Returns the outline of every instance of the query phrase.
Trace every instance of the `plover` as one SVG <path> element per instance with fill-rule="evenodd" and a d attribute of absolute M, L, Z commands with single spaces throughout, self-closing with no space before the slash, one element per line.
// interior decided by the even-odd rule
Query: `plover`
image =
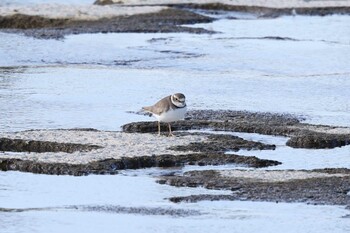
<path fill-rule="evenodd" d="M 142 109 L 150 113 L 157 119 L 158 123 L 158 135 L 160 135 L 160 122 L 164 122 L 168 123 L 169 129 L 169 136 L 173 136 L 170 123 L 173 122 L 183 119 L 185 115 L 187 108 L 185 100 L 185 95 L 181 93 L 175 93 L 177 94 L 170 95 L 166 97 L 165 97 L 152 106 L 144 107 Z"/>

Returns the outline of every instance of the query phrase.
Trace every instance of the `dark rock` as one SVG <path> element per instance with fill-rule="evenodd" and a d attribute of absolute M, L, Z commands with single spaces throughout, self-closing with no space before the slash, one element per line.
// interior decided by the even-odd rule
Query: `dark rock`
<path fill-rule="evenodd" d="M 299 135 L 293 136 L 287 141 L 287 145 L 294 148 L 310 148 L 315 149 L 332 148 L 344 146 L 350 144 L 350 136 L 348 135 L 329 134 L 323 133 L 314 133 L 308 132 L 303 135 Z"/>
<path fill-rule="evenodd" d="M 315 169 L 311 170 L 314 172 L 318 172 L 330 174 L 350 174 L 350 169 L 346 168 L 325 168 L 323 169 Z"/>
<path fill-rule="evenodd" d="M 260 17 L 269 18 L 273 18 L 286 15 L 293 15 L 297 14 L 302 15 L 317 15 L 322 16 L 334 14 L 350 14 L 350 7 L 309 7 L 287 8 L 276 8 L 255 6 L 233 5 L 218 3 L 198 4 L 195 3 L 191 4 L 185 4 L 181 7 L 189 8 L 211 10 L 217 10 L 241 12 L 252 13 L 257 15 Z"/>
<path fill-rule="evenodd" d="M 70 19 L 51 19 L 39 16 L 26 15 L 20 14 L 14 14 L 16 15 L 6 16 L 0 16 L 0 28 L 9 28 L 24 29 L 45 28 L 52 27 L 50 28 L 57 27 L 62 27 L 70 23 Z"/>
<path fill-rule="evenodd" d="M 169 200 L 176 202 L 184 201 L 187 202 L 193 202 L 205 200 L 242 200 L 259 201 L 282 202 L 303 202 L 313 204 L 344 205 L 350 206 L 350 197 L 348 193 L 350 189 L 350 180 L 349 176 L 341 177 L 328 177 L 293 180 L 282 182 L 270 182 L 253 180 L 248 178 L 238 178 L 222 177 L 217 171 L 194 171 L 188 172 L 181 176 L 161 177 L 160 183 L 180 187 L 205 187 L 211 189 L 235 190 L 231 195 L 195 195 L 184 197 L 174 197 Z M 345 173 L 350 174 L 349 169 Z M 317 171 L 321 172 L 322 168 Z"/>
<path fill-rule="evenodd" d="M 186 119 L 189 120 L 212 120 L 214 119 L 220 121 L 237 121 L 237 120 L 253 122 L 265 122 L 266 124 L 285 125 L 294 125 L 301 122 L 299 121 L 304 119 L 301 117 L 297 117 L 293 115 L 289 114 L 281 114 L 265 112 L 254 112 L 244 111 L 222 110 L 192 110 L 187 112 Z"/>
<path fill-rule="evenodd" d="M 61 143 L 45 141 L 40 141 L 26 140 L 18 139 L 0 138 L 0 151 L 24 152 L 34 152 L 38 153 L 51 152 L 61 152 L 72 153 L 76 151 L 90 151 L 94 149 L 98 149 L 102 147 L 95 145 L 74 144 L 72 143 Z"/>
<path fill-rule="evenodd" d="M 148 215 L 162 215 L 162 216 L 166 215 L 180 217 L 185 217 L 190 216 L 201 215 L 201 212 L 194 210 L 188 210 L 176 208 L 176 209 L 171 208 L 151 207 L 128 207 L 116 205 L 69 205 L 71 206 L 57 207 L 47 207 L 41 208 L 43 207 L 35 208 L 0 208 L 0 212 L 7 212 L 12 213 L 10 212 L 18 213 L 32 211 L 64 211 L 71 210 L 75 211 L 92 212 L 108 213 L 121 214 L 125 214 Z"/>
<path fill-rule="evenodd" d="M 218 110 L 196 110 L 192 111 L 189 111 L 185 121 L 180 121 L 172 123 L 172 130 L 187 130 L 210 129 L 214 130 L 238 132 L 259 133 L 269 135 L 277 135 L 284 136 L 301 131 L 296 127 L 291 127 L 300 125 L 299 119 L 290 115 L 266 113 L 258 113 L 242 111 Z M 140 132 L 144 133 L 149 132 L 157 132 L 157 126 L 156 122 L 135 122 L 133 123 L 127 124 L 122 127 L 124 132 Z M 161 130 L 166 130 L 166 126 L 164 123 Z"/>
<path fill-rule="evenodd" d="M 144 156 L 131 158 L 127 157 L 124 157 L 120 159 L 109 159 L 82 164 L 52 163 L 46 163 L 34 161 L 15 159 L 0 159 L 0 171 L 7 171 L 12 170 L 16 171 L 29 172 L 41 174 L 70 175 L 79 176 L 93 174 L 116 174 L 118 170 L 129 169 L 136 169 L 154 167 L 170 167 L 183 166 L 187 164 L 198 165 L 198 164 L 207 165 L 219 165 L 232 163 L 244 165 L 250 167 L 261 167 L 272 166 L 280 164 L 278 161 L 269 160 L 265 160 L 250 156 L 228 155 L 220 153 L 214 154 L 202 154 L 173 155 Z"/>
<path fill-rule="evenodd" d="M 110 18 L 104 18 L 96 20 L 84 20 L 62 19 L 50 19 L 39 16 L 22 15 L 20 14 L 9 16 L 0 16 L 0 28 L 6 32 L 19 33 L 24 33 L 25 35 L 43 39 L 58 39 L 70 34 L 93 33 L 129 32 L 141 32 L 145 33 L 168 32 L 210 33 L 214 33 L 202 28 L 197 28 L 181 26 L 185 24 L 206 23 L 214 21 L 209 17 L 197 14 L 188 10 L 174 9 L 167 9 L 159 12 L 125 16 L 121 16 Z"/>
<path fill-rule="evenodd" d="M 194 203 L 200 201 L 222 201 L 226 200 L 229 201 L 238 200 L 232 195 L 217 195 L 203 194 L 201 195 L 194 195 L 177 197 L 173 197 L 169 198 L 170 201 L 176 203 L 185 202 L 190 203 Z"/>
<path fill-rule="evenodd" d="M 93 3 L 96 5 L 106 5 L 117 4 L 117 3 L 111 0 L 97 0 Z M 122 3 L 122 1 L 119 2 Z"/>
<path fill-rule="evenodd" d="M 310 148 L 314 149 L 333 148 L 350 144 L 350 134 L 334 134 L 321 133 L 311 130 L 313 128 L 317 129 L 319 127 L 332 129 L 332 126 L 314 125 L 306 124 L 300 122 L 299 118 L 291 115 L 285 114 L 259 113 L 240 111 L 220 110 L 216 111 L 212 110 L 197 110 L 195 111 L 189 111 L 185 121 L 180 121 L 172 123 L 172 128 L 174 131 L 179 130 L 194 130 L 209 129 L 217 131 L 225 131 L 238 132 L 255 133 L 280 136 L 291 137 L 291 138 L 287 143 L 288 146 L 296 148 Z M 122 126 L 123 132 L 131 132 L 148 133 L 157 131 L 157 122 L 135 122 Z M 162 132 L 167 130 L 165 123 L 161 127 Z M 263 146 L 262 149 L 268 149 Z"/>
<path fill-rule="evenodd" d="M 115 213 L 145 215 L 163 215 L 161 216 L 167 215 L 179 217 L 185 217 L 190 216 L 201 215 L 201 212 L 194 210 L 188 210 L 176 208 L 176 209 L 171 208 L 151 207 L 126 207 L 122 206 L 100 205 L 95 206 L 89 205 L 85 205 L 87 206 L 70 206 L 66 209 L 72 209 L 72 208 L 77 210 L 91 212 L 98 212 Z"/>
<path fill-rule="evenodd" d="M 208 135 L 208 142 L 196 142 L 186 145 L 171 147 L 170 150 L 181 151 L 206 152 L 212 153 L 217 152 L 223 153 L 229 151 L 237 151 L 241 149 L 252 150 L 252 149 L 265 150 L 273 150 L 277 147 L 274 145 L 269 145 L 259 142 L 248 141 L 236 136 L 228 135 Z"/>
<path fill-rule="evenodd" d="M 283 15 L 292 15 L 296 14 L 307 15 L 350 14 L 350 7 L 288 8 L 273 8 L 250 6 L 235 6 L 216 3 L 210 3 L 208 4 L 160 4 L 169 6 L 169 8 L 160 12 L 117 17 L 92 20 L 56 19 L 39 16 L 35 16 L 19 14 L 8 16 L 0 16 L 0 29 L 5 32 L 14 33 L 24 33 L 25 35 L 43 39 L 60 39 L 69 34 L 94 33 L 104 33 L 133 32 L 152 33 L 165 32 L 163 33 L 176 32 L 203 33 L 215 33 L 202 28 L 198 28 L 182 26 L 186 24 L 207 23 L 212 22 L 214 19 L 204 15 L 195 13 L 194 9 L 214 11 L 233 11 L 253 13 L 259 17 L 267 17 L 271 18 Z M 108 4 L 116 4 L 108 0 L 96 1 L 95 4 L 107 5 Z M 122 1 L 117 4 L 123 4 Z"/>
<path fill-rule="evenodd" d="M 243 156 L 231 154 L 217 153 L 197 153 L 193 154 L 180 155 L 174 156 L 175 161 L 175 165 L 184 165 L 188 164 L 195 165 L 215 165 L 234 164 L 238 164 L 256 168 L 260 167 L 264 167 L 273 166 L 281 164 L 281 163 L 277 161 L 260 159 L 254 156 Z"/>
<path fill-rule="evenodd" d="M 309 7 L 287 8 L 277 8 L 256 6 L 242 5 L 235 5 L 219 3 L 209 3 L 201 4 L 193 2 L 194 3 L 182 4 L 184 3 L 163 4 L 159 4 L 159 5 L 184 9 L 196 9 L 212 11 L 229 11 L 250 13 L 255 14 L 261 17 L 276 17 L 286 15 L 292 15 L 296 14 L 305 15 L 317 15 L 322 16 L 334 14 L 350 14 L 350 7 Z M 123 0 L 116 3 L 110 0 L 96 0 L 94 4 L 99 5 L 119 4 L 123 4 Z"/>

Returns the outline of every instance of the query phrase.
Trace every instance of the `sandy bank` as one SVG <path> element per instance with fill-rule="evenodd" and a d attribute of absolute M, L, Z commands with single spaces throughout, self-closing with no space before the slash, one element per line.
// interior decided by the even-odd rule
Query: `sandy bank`
<path fill-rule="evenodd" d="M 14 6 L 0 7 L 0 16 L 10 16 L 18 14 L 26 15 L 31 16 L 39 16 L 47 18 L 56 19 L 86 20 L 97 20 L 103 18 L 109 18 L 121 16 L 125 16 L 141 14 L 155 13 L 168 8 L 163 6 L 124 6 L 110 5 L 106 6 L 92 5 L 77 5 L 55 4 L 37 4 L 39 5 L 21 6 Z"/>

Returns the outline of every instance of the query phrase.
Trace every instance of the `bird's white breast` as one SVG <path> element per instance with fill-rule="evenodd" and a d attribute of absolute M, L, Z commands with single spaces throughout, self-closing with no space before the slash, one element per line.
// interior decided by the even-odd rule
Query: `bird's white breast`
<path fill-rule="evenodd" d="M 183 108 L 170 109 L 166 112 L 164 112 L 160 115 L 158 115 L 154 114 L 158 121 L 163 122 L 172 122 L 177 121 L 183 119 L 184 119 L 187 109 L 187 107 L 183 107 Z"/>

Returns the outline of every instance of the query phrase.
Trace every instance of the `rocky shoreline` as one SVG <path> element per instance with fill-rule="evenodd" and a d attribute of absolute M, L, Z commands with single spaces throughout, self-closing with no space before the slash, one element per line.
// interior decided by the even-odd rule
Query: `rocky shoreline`
<path fill-rule="evenodd" d="M 257 113 L 241 111 L 229 111 L 197 110 L 189 112 L 185 121 L 173 123 L 173 128 L 177 136 L 171 139 L 164 136 L 156 137 L 157 126 L 155 122 L 133 122 L 122 127 L 123 132 L 108 132 L 91 129 L 51 130 L 35 130 L 13 133 L 0 133 L 0 171 L 16 171 L 55 175 L 70 175 L 79 176 L 93 174 L 118 174 L 121 170 L 157 167 L 161 168 L 178 167 L 180 172 L 174 172 L 157 178 L 160 184 L 181 187 L 204 187 L 208 189 L 228 190 L 232 193 L 228 195 L 207 195 L 176 196 L 168 199 L 173 202 L 194 202 L 206 200 L 240 200 L 278 202 L 298 202 L 312 204 L 343 205 L 350 207 L 350 170 L 346 168 L 326 168 L 314 170 L 271 170 L 265 168 L 281 165 L 280 161 L 259 158 L 254 156 L 245 156 L 243 151 L 256 150 L 274 150 L 277 146 L 249 140 L 223 133 L 237 132 L 252 133 L 290 138 L 285 145 L 292 148 L 301 148 L 313 150 L 338 148 L 350 144 L 350 128 L 304 123 L 302 118 L 287 114 Z M 68 35 L 86 33 L 160 33 L 180 32 L 193 33 L 217 33 L 193 24 L 214 22 L 216 15 L 231 12 L 241 12 L 249 14 L 256 18 L 273 18 L 285 15 L 314 15 L 323 16 L 331 14 L 350 14 L 350 6 L 321 6 L 276 7 L 256 5 L 232 5 L 224 3 L 181 3 L 175 4 L 171 2 L 151 5 L 114 4 L 116 8 L 112 10 L 113 14 L 106 14 L 105 9 L 97 4 L 105 5 L 106 1 L 101 0 L 96 3 L 94 10 L 103 12 L 93 15 L 89 11 L 93 8 L 86 8 L 86 12 L 81 11 L 78 15 L 58 17 L 50 15 L 32 14 L 27 13 L 26 8 L 16 9 L 12 12 L 0 15 L 0 32 L 17 33 L 41 39 L 61 39 Z M 247 170 L 231 169 L 216 169 L 181 172 L 181 168 L 188 165 L 205 166 L 227 165 L 229 164 L 247 168 Z M 162 125 L 162 130 L 166 131 L 166 125 Z M 113 4 L 113 0 L 106 3 Z"/>
<path fill-rule="evenodd" d="M 185 24 L 206 23 L 214 21 L 209 17 L 203 16 L 189 11 L 177 9 L 167 9 L 154 13 L 146 13 L 142 14 L 111 17 L 102 18 L 94 20 L 64 19 L 59 18 L 53 19 L 40 16 L 37 16 L 18 14 L 10 16 L 0 16 L 0 27 L 1 31 L 11 33 L 22 33 L 28 36 L 43 39 L 60 39 L 67 35 L 75 34 L 90 33 L 161 33 L 181 32 L 196 33 L 214 33 L 202 28 L 198 28 L 182 26 L 181 25 Z"/>
<path fill-rule="evenodd" d="M 251 14 L 257 18 L 273 18 L 285 15 L 317 15 L 321 16 L 333 14 L 350 14 L 350 6 L 336 4 L 325 6 L 321 4 L 312 6 L 312 7 L 301 5 L 281 7 L 276 7 L 256 5 L 237 5 L 218 2 L 192 3 L 173 3 L 175 2 L 148 4 L 131 4 L 119 2 L 115 3 L 112 1 L 98 1 L 93 6 L 82 9 L 77 8 L 74 11 L 66 6 L 55 5 L 48 8 L 52 10 L 46 9 L 48 5 L 38 6 L 34 9 L 20 8 L 0 8 L 0 31 L 11 33 L 23 33 L 24 35 L 42 39 L 62 39 L 66 35 L 86 33 L 119 33 L 124 32 L 128 33 L 132 32 L 137 33 L 168 33 L 172 32 L 201 33 L 216 33 L 200 27 L 189 27 L 184 25 L 191 25 L 201 23 L 208 23 L 216 20 L 213 16 L 227 12 L 241 12 Z M 39 13 L 42 12 L 54 12 L 57 11 L 61 14 L 53 13 Z M 114 7 L 109 10 L 103 7 Z"/>
<path fill-rule="evenodd" d="M 205 200 L 240 200 L 282 202 L 303 202 L 311 204 L 344 205 L 350 206 L 350 170 L 346 168 L 328 168 L 313 170 L 264 170 L 264 168 L 281 164 L 279 161 L 260 159 L 256 157 L 232 154 L 226 151 L 235 152 L 245 150 L 274 150 L 277 146 L 249 140 L 223 133 L 222 131 L 257 133 L 290 137 L 302 142 L 298 146 L 315 149 L 324 148 L 331 148 L 348 144 L 350 137 L 349 128 L 319 125 L 313 125 L 302 123 L 301 118 L 286 114 L 258 113 L 239 111 L 229 111 L 198 110 L 189 112 L 185 121 L 178 122 L 173 126 L 177 137 L 156 136 L 157 128 L 155 122 L 135 122 L 123 126 L 123 132 L 107 132 L 91 129 L 51 130 L 35 130 L 13 133 L 2 133 L 0 141 L 0 171 L 17 171 L 56 175 L 72 175 L 77 176 L 93 174 L 118 174 L 119 170 L 158 167 L 182 167 L 188 165 L 202 166 L 235 164 L 255 169 L 241 170 L 237 169 L 211 170 L 198 170 L 181 173 L 172 173 L 158 178 L 158 183 L 181 187 L 204 187 L 209 189 L 228 190 L 233 192 L 229 195 L 195 195 L 169 198 L 173 202 L 193 202 Z M 194 129 L 199 130 L 214 130 L 215 134 L 204 131 L 190 131 Z M 314 138 L 305 143 L 304 137 Z M 127 144 L 116 144 L 121 141 L 128 141 Z M 145 142 L 139 147 L 135 146 L 141 141 Z M 125 155 L 134 150 L 135 155 Z M 296 147 L 288 141 L 287 146 Z M 143 150 L 149 146 L 154 149 Z M 160 150 L 161 146 L 165 151 Z"/>
<path fill-rule="evenodd" d="M 350 128 L 319 125 L 315 125 L 303 123 L 297 117 L 289 115 L 274 114 L 268 113 L 255 113 L 240 111 L 222 111 L 198 110 L 189 112 L 186 121 L 177 122 L 171 125 L 174 130 L 186 130 L 209 129 L 216 131 L 225 131 L 236 132 L 257 133 L 266 135 L 283 136 L 291 138 L 287 142 L 287 146 L 295 148 L 302 148 L 317 149 L 341 147 L 350 144 Z M 143 133 L 156 131 L 156 122 L 137 122 L 123 125 L 123 132 L 136 132 Z M 166 130 L 165 125 L 163 129 Z"/>
<path fill-rule="evenodd" d="M 350 206 L 350 197 L 348 194 L 350 191 L 350 169 L 319 169 L 308 171 L 289 171 L 291 177 L 287 180 L 273 180 L 274 175 L 270 175 L 270 179 L 263 180 L 255 177 L 253 178 L 242 177 L 242 175 L 228 175 L 228 171 L 222 172 L 210 170 L 208 171 L 194 171 L 188 172 L 180 176 L 169 176 L 163 177 L 157 181 L 161 184 L 166 184 L 179 187 L 205 187 L 210 189 L 231 190 L 232 195 L 197 195 L 169 198 L 173 202 L 194 202 L 206 200 L 214 201 L 215 200 L 232 200 L 255 201 L 282 202 L 300 202 L 310 204 L 333 205 L 343 205 Z M 265 173 L 284 173 L 287 171 L 259 171 L 260 178 Z M 308 178 L 308 175 L 317 174 L 321 176 Z M 303 177 L 297 177 L 300 172 L 305 173 Z M 248 176 L 250 171 L 245 171 Z"/>
<path fill-rule="evenodd" d="M 260 159 L 252 156 L 246 156 L 218 154 L 202 154 L 171 155 L 145 156 L 131 158 L 125 157 L 118 159 L 108 159 L 91 162 L 87 164 L 54 163 L 42 162 L 10 158 L 0 158 L 0 171 L 14 171 L 29 172 L 37 174 L 62 175 L 71 175 L 78 176 L 94 174 L 104 175 L 107 174 L 111 175 L 116 174 L 121 170 L 130 169 L 138 169 L 156 167 L 162 168 L 175 167 L 181 167 L 187 165 L 193 165 L 204 166 L 213 165 L 238 164 L 254 168 L 273 166 L 280 164 L 281 163 L 277 161 Z"/>
<path fill-rule="evenodd" d="M 236 169 L 214 170 L 198 170 L 181 173 L 173 173 L 158 178 L 158 183 L 181 187 L 204 187 L 210 189 L 229 190 L 233 193 L 229 195 L 199 195 L 169 198 L 173 202 L 194 202 L 204 200 L 240 200 L 282 202 L 302 202 L 312 204 L 343 205 L 350 206 L 350 169 L 328 168 L 313 170 L 264 170 L 263 168 L 282 164 L 278 161 L 263 159 L 252 156 L 237 155 L 233 152 L 255 150 L 274 150 L 277 146 L 249 140 L 223 133 L 221 131 L 257 133 L 283 136 L 297 139 L 297 146 L 288 141 L 287 145 L 293 147 L 300 147 L 316 149 L 347 145 L 350 140 L 349 128 L 306 124 L 301 122 L 301 118 L 289 115 L 266 113 L 257 113 L 241 111 L 229 111 L 197 110 L 188 112 L 187 120 L 174 124 L 175 137 L 156 136 L 157 128 L 155 122 L 135 122 L 123 126 L 123 132 L 108 132 L 91 129 L 51 130 L 34 130 L 12 133 L 1 133 L 0 138 L 0 171 L 16 171 L 56 175 L 72 175 L 77 176 L 93 174 L 117 174 L 120 170 L 156 167 L 164 168 L 171 167 L 176 167 L 180 168 L 187 165 L 205 166 L 234 164 L 253 169 L 243 170 Z M 221 130 L 214 134 L 206 130 L 216 130 Z M 314 139 L 305 143 L 305 137 Z M 195 129 L 200 131 L 190 131 Z"/>
<path fill-rule="evenodd" d="M 225 154 L 227 150 L 237 151 L 241 149 L 250 150 L 271 150 L 275 149 L 275 145 L 269 145 L 258 142 L 248 141 L 238 137 L 225 135 L 212 135 L 193 133 L 199 135 L 207 137 L 206 141 L 195 142 L 185 145 L 169 146 L 170 151 L 174 151 L 174 154 L 168 154 L 133 156 L 125 156 L 122 154 L 113 158 L 107 151 L 99 153 L 106 153 L 102 158 L 86 163 L 73 160 L 75 155 L 64 154 L 63 157 L 70 156 L 73 162 L 64 162 L 67 158 L 61 159 L 57 156 L 53 162 L 49 162 L 45 159 L 41 161 L 39 159 L 44 153 L 54 156 L 56 154 L 47 152 L 60 152 L 71 153 L 78 151 L 88 153 L 95 149 L 100 149 L 102 145 L 92 145 L 30 140 L 3 138 L 0 138 L 0 149 L 4 154 L 0 154 L 0 171 L 18 171 L 35 173 L 39 174 L 62 175 L 72 175 L 77 176 L 93 174 L 117 174 L 119 170 L 130 169 L 137 169 L 155 167 L 165 168 L 170 167 L 182 167 L 186 165 L 196 165 L 201 166 L 235 164 L 255 168 L 259 168 L 278 165 L 281 162 L 270 160 L 262 159 L 252 156 L 243 156 L 232 154 Z M 21 159 L 22 155 L 5 154 L 5 151 L 33 153 L 32 157 L 25 159 Z M 159 146 L 168 146 L 157 141 L 157 137 L 154 135 L 155 149 Z M 184 137 L 193 135 L 188 133 L 181 133 L 176 137 Z M 100 137 L 100 131 L 94 130 L 95 137 Z M 74 130 L 58 130 L 63 134 Z M 123 150 L 126 151 L 135 149 L 130 147 Z M 144 152 L 141 147 L 141 151 L 135 151 L 139 154 Z M 84 132 L 84 130 L 79 130 L 79 132 Z M 57 133 L 57 131 L 52 131 L 52 133 Z M 91 130 L 86 131 L 91 133 Z"/>
<path fill-rule="evenodd" d="M 107 132 L 90 129 L 72 129 L 70 130 L 34 130 L 12 133 L 4 133 L 0 139 L 0 150 L 4 153 L 0 155 L 0 170 L 6 171 L 13 170 L 44 174 L 70 175 L 105 174 L 114 174 L 123 169 L 135 169 L 153 167 L 175 167 L 189 165 L 197 165 L 201 166 L 214 165 L 237 164 L 253 168 L 273 166 L 281 163 L 277 161 L 261 159 L 252 156 L 243 156 L 225 153 L 229 151 L 236 152 L 240 150 L 274 150 L 276 146 L 258 142 L 246 140 L 236 136 L 221 134 L 215 135 L 204 132 L 191 132 L 185 131 L 177 132 L 176 137 L 170 138 L 164 136 L 159 137 L 154 133 L 150 134 L 123 132 Z M 149 122 L 139 122 L 132 125 L 149 125 Z M 124 129 L 130 126 L 126 125 Z"/>

